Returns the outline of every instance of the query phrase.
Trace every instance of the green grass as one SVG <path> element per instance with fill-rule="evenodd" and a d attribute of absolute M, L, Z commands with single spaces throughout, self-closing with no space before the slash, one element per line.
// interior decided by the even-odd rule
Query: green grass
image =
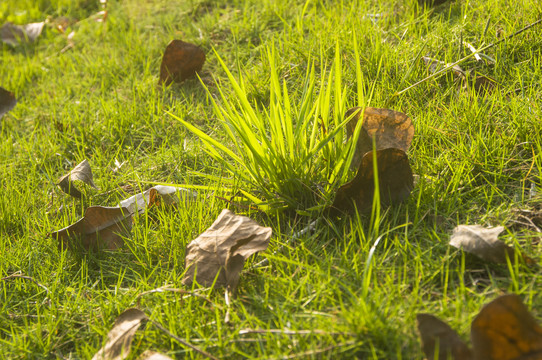
<path fill-rule="evenodd" d="M 229 324 L 223 323 L 227 310 L 223 289 L 201 291 L 211 302 L 164 292 L 142 296 L 139 307 L 167 329 L 219 358 L 278 359 L 297 354 L 299 358 L 422 359 L 415 319 L 417 312 L 430 312 L 445 320 L 467 340 L 471 321 L 483 304 L 506 292 L 518 293 L 542 323 L 542 274 L 538 267 L 495 265 L 477 261 L 448 246 L 449 233 L 457 224 L 509 225 L 502 238 L 539 262 L 542 258 L 540 235 L 528 227 L 510 227 L 518 217 L 515 209 L 541 210 L 542 134 L 542 26 L 533 28 L 485 52 L 497 61 L 495 65 L 479 64 L 472 58 L 462 65 L 498 80 L 499 90 L 486 94 L 463 91 L 451 74 L 424 83 L 396 97 L 391 96 L 429 74 L 420 58 L 423 54 L 450 63 L 471 53 L 461 40 L 480 48 L 539 19 L 542 9 L 538 1 L 454 1 L 430 10 L 418 7 L 415 1 L 282 1 L 270 0 L 109 2 L 107 22 L 99 24 L 88 17 L 100 10 L 99 2 L 53 0 L 34 2 L 11 0 L 0 4 L 0 22 L 26 23 L 64 15 L 82 20 L 72 27 L 74 48 L 63 51 L 67 37 L 48 27 L 36 44 L 1 49 L 0 85 L 16 94 L 18 105 L 0 120 L 0 278 L 20 271 L 46 287 L 49 293 L 29 280 L 15 279 L 0 281 L 0 353 L 6 358 L 90 358 L 101 346 L 116 317 L 126 309 L 137 305 L 138 294 L 166 285 L 181 287 L 186 244 L 207 229 L 225 206 L 274 228 L 270 248 L 245 265 Z M 196 79 L 163 90 L 157 85 L 162 51 L 173 37 L 201 45 L 208 57 L 200 78 L 215 99 L 221 98 L 215 77 L 226 100 L 237 96 L 213 49 L 236 78 L 243 77 L 248 100 L 263 110 L 270 106 L 270 65 L 264 53 L 274 46 L 277 75 L 290 91 L 290 103 L 299 106 L 306 72 L 314 62 L 316 89 L 328 80 L 320 73 L 340 57 L 347 105 L 358 105 L 357 63 L 363 75 L 367 105 L 401 111 L 411 117 L 417 130 L 408 155 L 419 180 L 407 203 L 381 211 L 379 219 L 357 216 L 320 220 L 314 232 L 293 236 L 316 218 L 288 213 L 267 215 L 223 201 L 224 185 L 235 181 L 225 167 L 205 153 L 205 145 L 168 112 L 230 145 L 204 87 Z M 60 251 L 48 233 L 74 223 L 89 204 L 113 206 L 130 195 L 119 188 L 130 184 L 136 193 L 151 186 L 151 182 L 201 185 L 214 190 L 200 191 L 197 201 L 184 204 L 177 210 L 156 209 L 136 218 L 131 236 L 121 250 L 86 255 Z M 53 183 L 84 158 L 90 161 L 98 190 L 83 204 L 61 193 Z M 150 325 L 137 333 L 130 359 L 151 348 L 175 358 L 202 358 Z M 286 335 L 270 332 L 239 334 L 244 329 L 316 330 L 311 334 Z M 264 257 L 270 261 L 266 267 L 253 266 Z M 352 40 L 355 32 L 359 54 L 356 59 Z M 370 14 L 381 14 L 380 20 L 372 22 Z M 115 160 L 125 164 L 115 172 Z"/>

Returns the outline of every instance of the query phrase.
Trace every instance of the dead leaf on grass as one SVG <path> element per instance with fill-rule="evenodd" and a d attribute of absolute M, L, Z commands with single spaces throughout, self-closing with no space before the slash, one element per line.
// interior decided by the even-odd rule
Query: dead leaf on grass
<path fill-rule="evenodd" d="M 179 204 L 182 199 L 194 198 L 198 195 L 190 190 L 181 187 L 160 185 L 157 185 L 141 193 L 135 195 L 120 202 L 119 207 L 125 207 L 132 213 L 144 213 L 147 207 L 158 206 L 162 204 L 166 206 L 175 206 Z"/>
<path fill-rule="evenodd" d="M 330 209 L 332 215 L 336 215 L 340 212 L 349 212 L 353 210 L 355 204 L 358 211 L 365 212 L 371 210 L 375 191 L 375 178 L 373 164 L 375 156 L 377 164 L 380 202 L 384 206 L 399 203 L 407 199 L 413 187 L 413 176 L 406 153 L 403 150 L 392 148 L 367 153 L 363 156 L 358 172 L 353 180 L 339 188 L 332 206 Z"/>
<path fill-rule="evenodd" d="M 13 93 L 1 87 L 0 88 L 0 119 L 8 112 L 13 109 L 17 102 L 17 101 Z"/>
<path fill-rule="evenodd" d="M 479 225 L 458 225 L 453 231 L 450 241 L 450 245 L 475 255 L 483 260 L 498 263 L 506 263 L 507 256 L 513 262 L 515 250 L 498 239 L 499 234 L 504 231 L 504 227 L 501 226 L 493 228 L 485 228 Z M 523 256 L 526 262 L 530 264 L 535 262 L 527 257 Z"/>
<path fill-rule="evenodd" d="M 143 321 L 148 320 L 147 316 L 139 309 L 132 308 L 125 311 L 118 316 L 113 327 L 108 334 L 106 344 L 93 356 L 92 360 L 121 360 L 127 358 L 130 352 L 131 344 L 134 336 Z"/>
<path fill-rule="evenodd" d="M 353 136 L 356 126 L 363 113 L 362 125 L 356 146 L 356 150 L 352 163 L 354 170 L 358 168 L 362 157 L 368 152 L 373 151 L 373 140 L 377 151 L 388 148 L 395 148 L 407 152 L 413 139 L 414 133 L 414 127 L 411 120 L 407 115 L 393 110 L 376 108 L 370 107 L 363 109 L 359 107 L 355 107 L 348 110 L 346 114 L 347 118 L 353 115 L 346 128 L 348 139 Z"/>
<path fill-rule="evenodd" d="M 164 53 L 160 69 L 160 78 L 159 82 L 168 85 L 174 82 L 181 82 L 196 75 L 196 73 L 200 71 L 205 61 L 205 54 L 202 49 L 195 45 L 190 43 L 184 42 L 180 40 L 172 40 L 168 45 Z"/>
<path fill-rule="evenodd" d="M 93 182 L 93 176 L 92 171 L 90 165 L 86 159 L 74 167 L 69 173 L 61 177 L 58 181 L 57 185 L 66 193 L 76 198 L 81 199 L 82 195 L 80 191 L 76 188 L 75 183 L 79 181 L 92 187 L 97 189 L 96 185 Z"/>
<path fill-rule="evenodd" d="M 182 281 L 184 285 L 191 286 L 194 280 L 204 286 L 211 286 L 214 282 L 216 287 L 227 286 L 234 291 L 238 281 L 240 272 L 246 259 L 254 253 L 265 250 L 268 246 L 272 232 L 271 228 L 258 225 L 255 221 L 247 217 L 237 215 L 228 210 L 224 209 L 212 225 L 203 233 L 187 245 L 185 262 L 187 271 Z"/>
<path fill-rule="evenodd" d="M 115 207 L 92 206 L 86 209 L 84 217 L 70 226 L 51 233 L 52 238 L 59 240 L 59 247 L 76 248 L 80 245 L 84 250 L 93 250 L 102 249 L 113 250 L 123 246 L 123 236 L 129 236 L 132 225 L 132 215 L 127 208 Z M 72 243 L 74 238 L 79 238 L 80 242 L 75 247 Z"/>
<path fill-rule="evenodd" d="M 167 356 L 157 352 L 153 351 L 147 350 L 137 359 L 140 360 L 172 360 L 171 358 Z"/>
<path fill-rule="evenodd" d="M 15 25 L 7 21 L 0 29 L 0 40 L 14 47 L 22 43 L 31 43 L 35 41 L 40 35 L 46 22 L 31 23 L 24 25 Z"/>
<path fill-rule="evenodd" d="M 429 314 L 417 314 L 418 329 L 421 337 L 423 350 L 428 360 L 470 360 L 472 357 L 471 351 L 455 331 L 451 327 L 441 320 L 434 316 Z M 438 348 L 438 354 L 436 352 Z"/>

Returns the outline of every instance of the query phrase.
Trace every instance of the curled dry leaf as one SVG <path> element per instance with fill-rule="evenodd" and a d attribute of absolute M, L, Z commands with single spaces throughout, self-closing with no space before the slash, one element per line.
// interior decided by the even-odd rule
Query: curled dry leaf
<path fill-rule="evenodd" d="M 354 203 L 358 211 L 365 212 L 372 208 L 375 189 L 375 179 L 373 163 L 375 159 L 377 163 L 379 191 L 380 201 L 383 206 L 399 203 L 407 199 L 413 187 L 413 176 L 406 153 L 403 150 L 392 148 L 367 153 L 363 156 L 358 172 L 353 180 L 338 189 L 334 202 L 330 210 L 331 215 L 354 210 Z"/>
<path fill-rule="evenodd" d="M 72 239 L 79 238 L 81 247 L 86 250 L 106 249 L 111 250 L 117 249 L 123 245 L 123 236 L 129 236 L 132 225 L 132 215 L 127 208 L 115 207 L 92 206 L 86 209 L 84 217 L 70 226 L 51 233 L 52 238 L 59 240 L 59 246 L 73 248 Z"/>
<path fill-rule="evenodd" d="M 353 136 L 356 126 L 363 113 L 363 118 L 362 125 L 356 146 L 356 151 L 352 163 L 352 168 L 358 168 L 362 157 L 368 152 L 373 151 L 373 140 L 377 151 L 388 148 L 395 148 L 407 152 L 413 139 L 414 133 L 414 127 L 411 120 L 407 115 L 393 110 L 374 108 L 370 107 L 363 109 L 359 107 L 355 107 L 348 110 L 346 114 L 347 118 L 352 116 L 346 127 L 348 139 Z"/>
<path fill-rule="evenodd" d="M 429 314 L 417 314 L 418 329 L 421 337 L 423 350 L 428 360 L 468 360 L 472 359 L 471 351 L 455 331 L 451 327 L 441 320 L 434 316 Z M 438 358 L 435 355 L 438 348 Z"/>
<path fill-rule="evenodd" d="M 498 239 L 499 234 L 505 229 L 501 226 L 493 228 L 485 228 L 479 225 L 458 225 L 453 231 L 450 241 L 450 245 L 475 255 L 483 260 L 498 263 L 506 263 L 506 258 L 514 260 L 514 249 Z M 531 259 L 524 256 L 525 261 L 530 264 L 535 262 Z"/>
<path fill-rule="evenodd" d="M 236 215 L 225 208 L 211 226 L 211 227 L 188 244 L 186 251 L 186 266 L 187 270 L 183 279 L 182 283 L 189 286 L 195 281 L 204 286 L 210 286 L 216 280 L 215 286 L 227 286 L 233 291 L 236 286 L 245 261 L 249 256 L 259 251 L 265 250 L 268 246 L 272 232 L 271 228 L 258 225 L 255 221 L 247 217 Z"/>
<path fill-rule="evenodd" d="M 182 199 L 195 198 L 198 194 L 182 187 L 157 185 L 141 193 L 135 195 L 120 202 L 119 207 L 124 207 L 128 209 L 130 213 L 143 213 L 147 207 L 157 206 L 157 205 L 162 204 L 169 206 L 176 206 Z"/>
<path fill-rule="evenodd" d="M 471 327 L 471 338 L 475 360 L 542 360 L 542 330 L 521 300 L 519 296 L 511 294 L 500 297 L 485 305 L 473 321 Z"/>
<path fill-rule="evenodd" d="M 148 319 L 144 312 L 134 308 L 132 308 L 125 311 L 118 316 L 113 327 L 108 334 L 106 344 L 93 356 L 92 360 L 121 360 L 127 358 L 130 352 L 131 344 L 135 334 L 142 322 Z"/>
<path fill-rule="evenodd" d="M 16 46 L 21 43 L 30 43 L 35 41 L 40 35 L 46 22 L 31 23 L 24 25 L 15 25 L 8 22 L 3 25 L 0 29 L 0 38 L 3 42 L 12 46 Z"/>
<path fill-rule="evenodd" d="M 76 198 L 80 199 L 82 196 L 81 192 L 75 187 L 75 183 L 79 181 L 92 187 L 97 189 L 96 185 L 93 182 L 93 176 L 92 171 L 90 165 L 86 159 L 85 159 L 75 167 L 67 174 L 61 177 L 58 181 L 57 185 L 66 193 Z"/>
<path fill-rule="evenodd" d="M 0 119 L 16 105 L 17 101 L 13 93 L 1 87 L 0 88 Z"/>
<path fill-rule="evenodd" d="M 205 54 L 201 48 L 193 44 L 184 42 L 180 40 L 172 40 L 168 45 L 164 53 L 160 69 L 160 83 L 165 83 L 166 86 L 174 82 L 181 82 L 196 75 L 196 73 L 200 71 L 205 61 Z"/>
<path fill-rule="evenodd" d="M 153 351 L 147 350 L 137 359 L 140 360 L 172 360 L 171 358 L 167 356 L 160 353 Z"/>

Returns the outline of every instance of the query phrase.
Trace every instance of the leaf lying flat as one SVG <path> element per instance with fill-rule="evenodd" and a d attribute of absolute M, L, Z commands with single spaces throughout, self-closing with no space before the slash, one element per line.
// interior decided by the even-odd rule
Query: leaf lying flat
<path fill-rule="evenodd" d="M 413 175 L 409 163 L 408 158 L 404 151 L 393 148 L 385 149 L 367 153 L 363 157 L 356 176 L 352 181 L 340 187 L 337 192 L 334 202 L 331 208 L 331 214 L 352 211 L 354 203 L 358 210 L 363 212 L 372 209 L 375 188 L 375 180 L 373 163 L 376 156 L 379 188 L 380 196 L 380 202 L 384 206 L 401 202 L 407 199 L 413 187 Z"/>
<path fill-rule="evenodd" d="M 245 261 L 249 256 L 259 251 L 265 250 L 268 246 L 272 232 L 271 228 L 258 225 L 255 221 L 247 217 L 236 215 L 225 208 L 212 225 L 203 233 L 187 245 L 185 262 L 187 270 L 183 279 L 183 284 L 190 286 L 195 281 L 204 286 L 211 286 L 216 279 L 215 286 L 228 286 L 234 290 Z"/>
<path fill-rule="evenodd" d="M 485 228 L 479 225 L 458 225 L 453 231 L 450 241 L 450 245 L 475 255 L 483 260 L 498 263 L 506 263 L 507 257 L 513 261 L 515 250 L 498 239 L 499 234 L 505 229 L 501 226 L 493 228 Z M 534 261 L 527 257 L 523 257 L 527 263 L 533 263 Z"/>
<path fill-rule="evenodd" d="M 22 43 L 30 43 L 35 41 L 40 35 L 46 22 L 31 23 L 24 25 L 15 25 L 7 21 L 0 29 L 0 40 L 3 42 L 12 46 L 16 46 Z"/>
<path fill-rule="evenodd" d="M 106 249 L 111 250 L 117 249 L 123 245 L 123 236 L 129 236 L 132 225 L 132 215 L 127 208 L 113 207 L 92 206 L 86 209 L 84 217 L 75 223 L 63 229 L 51 233 L 51 236 L 59 241 L 59 246 L 64 247 L 73 248 L 72 239 L 77 238 L 81 239 L 79 245 L 86 250 Z"/>
<path fill-rule="evenodd" d="M 0 88 L 0 119 L 16 105 L 17 101 L 13 93 L 1 87 Z"/>
<path fill-rule="evenodd" d="M 179 40 L 172 40 L 168 45 L 164 53 L 160 69 L 160 83 L 165 83 L 166 86 L 174 82 L 181 82 L 196 75 L 196 73 L 200 71 L 205 61 L 205 54 L 202 49 L 195 45 Z"/>
<path fill-rule="evenodd" d="M 499 297 L 483 307 L 472 323 L 471 330 L 471 338 L 475 360 L 542 360 L 542 330 L 521 300 L 519 296 L 512 294 Z"/>
<path fill-rule="evenodd" d="M 471 351 L 455 331 L 451 327 L 441 320 L 434 316 L 429 314 L 417 314 L 418 329 L 422 340 L 423 351 L 426 355 L 428 360 L 470 360 L 472 355 Z M 436 352 L 438 348 L 438 357 L 435 357 Z"/>
<path fill-rule="evenodd" d="M 97 189 L 96 185 L 93 182 L 93 176 L 92 171 L 90 165 L 86 159 L 85 159 L 71 170 L 69 173 L 61 177 L 58 181 L 57 185 L 66 193 L 76 198 L 80 199 L 82 196 L 81 192 L 76 188 L 75 183 L 79 181 L 92 187 Z"/>
<path fill-rule="evenodd" d="M 130 352 L 131 344 L 135 334 L 142 322 L 148 319 L 144 312 L 134 308 L 132 308 L 125 311 L 118 316 L 113 327 L 108 334 L 106 344 L 93 356 L 92 360 L 121 360 L 127 358 Z"/>
<path fill-rule="evenodd" d="M 171 186 L 157 185 L 141 193 L 135 195 L 120 202 L 119 207 L 126 207 L 130 213 L 144 213 L 146 208 L 162 204 L 168 206 L 176 206 L 182 199 L 193 198 L 197 195 L 196 193 L 187 189 L 181 187 Z"/>

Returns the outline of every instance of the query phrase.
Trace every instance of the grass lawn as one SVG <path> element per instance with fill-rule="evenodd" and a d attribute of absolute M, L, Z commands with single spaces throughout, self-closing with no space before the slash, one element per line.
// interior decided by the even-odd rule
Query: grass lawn
<path fill-rule="evenodd" d="M 542 25 L 533 27 L 486 50 L 480 62 L 472 56 L 459 65 L 470 74 L 466 84 L 450 72 L 395 95 L 431 73 L 422 55 L 450 63 L 472 54 L 469 44 L 478 49 L 508 36 L 541 18 L 542 6 L 538 0 L 456 0 L 434 7 L 420 7 L 416 0 L 289 1 L 267 0 L 108 1 L 106 20 L 99 22 L 102 6 L 98 0 L 8 0 L 0 3 L 0 24 L 49 21 L 36 43 L 1 47 L 0 86 L 16 94 L 18 105 L 0 119 L 0 278 L 16 275 L 0 282 L 0 358 L 90 359 L 101 348 L 119 313 L 136 306 L 170 332 L 220 359 L 423 359 L 416 323 L 417 313 L 431 313 L 444 320 L 467 341 L 471 322 L 483 305 L 505 293 L 518 293 L 537 320 L 542 323 L 542 268 L 513 261 L 502 265 L 483 261 L 448 245 L 452 230 L 459 224 L 507 227 L 499 238 L 539 263 L 542 259 L 542 155 Z M 305 75 L 314 64 L 317 89 L 329 87 L 327 75 L 338 58 L 341 63 L 343 110 L 355 106 L 387 108 L 408 114 L 416 129 L 408 155 L 417 182 L 406 203 L 381 209 L 379 216 L 354 215 L 331 219 L 318 208 L 266 213 L 238 203 L 229 191 L 231 184 L 258 196 L 260 192 L 231 177 L 228 167 L 207 155 L 204 144 L 175 117 L 181 118 L 230 147 L 231 141 L 225 134 L 205 87 L 220 107 L 220 92 L 234 103 L 237 95 L 213 49 L 235 77 L 243 76 L 245 96 L 264 113 L 270 104 L 271 68 L 268 54 L 274 49 L 275 70 L 295 106 L 300 102 Z M 185 246 L 211 225 L 225 207 L 274 229 L 269 248 L 244 264 L 236 298 L 227 304 L 224 289 L 193 287 L 200 297 L 168 292 L 141 293 L 165 286 L 183 289 Z M 76 222 L 90 205 L 116 206 L 120 201 L 159 183 L 199 187 L 198 196 L 173 210 L 159 207 L 135 217 L 131 234 L 119 250 L 89 253 L 61 250 L 48 234 Z M 160 63 L 165 46 L 174 38 L 199 45 L 208 57 L 200 77 L 167 87 L 158 86 Z M 178 359 L 205 358 L 149 324 L 137 332 L 129 359 L 135 359 L 148 348 Z M 81 202 L 61 192 L 55 182 L 85 158 L 90 162 L 98 190 L 90 190 Z M 316 169 L 310 177 L 322 191 L 321 205 L 329 205 L 339 184 L 324 184 Z M 494 88 L 486 91 L 473 85 L 476 75 L 495 79 Z M 52 26 L 61 15 L 77 21 L 62 34 Z M 342 122 L 342 113 L 327 112 L 331 120 Z M 315 229 L 300 232 L 318 218 Z"/>

